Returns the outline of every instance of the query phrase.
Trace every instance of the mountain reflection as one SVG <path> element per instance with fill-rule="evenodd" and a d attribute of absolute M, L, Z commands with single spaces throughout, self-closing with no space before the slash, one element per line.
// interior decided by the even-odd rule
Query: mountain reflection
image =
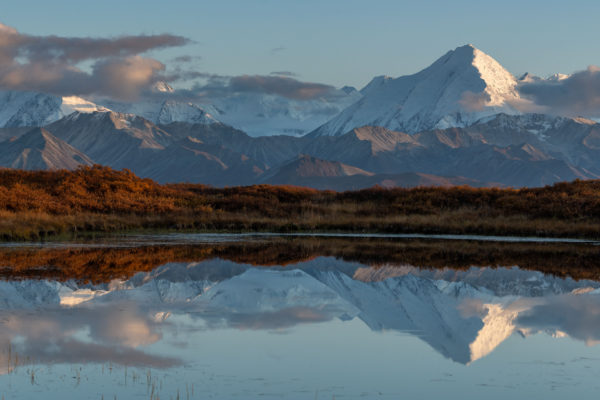
<path fill-rule="evenodd" d="M 420 269 L 409 265 L 381 265 L 376 267 L 332 257 L 318 257 L 289 265 L 263 268 L 216 258 L 194 263 L 167 263 L 149 272 L 139 272 L 128 278 L 99 284 L 33 279 L 0 281 L 0 343 L 5 344 L 0 354 L 0 365 L 10 365 L 10 358 L 17 354 L 23 360 L 40 363 L 76 363 L 95 362 L 163 368 L 179 365 L 185 362 L 159 353 L 154 350 L 154 345 L 168 346 L 176 336 L 180 342 L 189 333 L 217 329 L 260 330 L 289 333 L 300 324 L 322 324 L 325 332 L 327 321 L 359 319 L 373 331 L 394 331 L 408 333 L 419 338 L 440 354 L 459 363 L 467 364 L 487 355 L 515 332 L 525 337 L 539 333 L 560 337 L 567 336 L 591 345 L 600 341 L 600 283 L 590 280 L 575 280 L 517 268 Z"/>

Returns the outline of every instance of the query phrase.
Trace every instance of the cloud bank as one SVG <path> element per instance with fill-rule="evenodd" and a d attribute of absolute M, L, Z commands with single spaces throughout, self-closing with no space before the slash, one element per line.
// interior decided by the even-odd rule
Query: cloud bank
<path fill-rule="evenodd" d="M 529 100 L 538 107 L 541 112 L 559 115 L 572 116 L 585 116 L 595 118 L 600 117 L 600 67 L 596 66 L 589 66 L 586 70 L 577 72 L 564 79 L 534 79 L 530 81 L 521 83 L 518 88 L 521 96 Z"/>
<path fill-rule="evenodd" d="M 173 67 L 168 70 L 162 62 L 143 55 L 153 50 L 186 45 L 191 42 L 184 37 L 169 34 L 124 36 L 112 38 L 37 36 L 20 33 L 16 29 L 0 23 L 0 89 L 7 90 L 36 91 L 62 96 L 99 96 L 128 101 L 134 100 L 141 96 L 157 96 L 152 86 L 159 81 L 188 83 L 197 80 L 202 81 L 191 89 L 181 90 L 168 94 L 191 100 L 221 97 L 248 93 L 271 94 L 295 100 L 307 100 L 335 94 L 335 88 L 329 85 L 298 81 L 291 72 L 283 71 L 264 76 L 256 75 L 225 76 L 194 71 L 185 66 L 201 59 L 197 56 L 183 55 L 172 59 Z"/>
<path fill-rule="evenodd" d="M 83 95 L 96 94 L 125 99 L 135 98 L 139 93 L 161 79 L 161 74 L 166 68 L 160 61 L 140 55 L 152 50 L 185 45 L 190 41 L 184 37 L 166 34 L 152 35 L 123 36 L 114 38 L 92 38 L 49 36 L 36 36 L 23 34 L 8 26 L 0 24 L 0 89 L 42 91 L 58 95 Z M 80 67 L 82 63 L 90 64 L 91 68 L 87 71 Z"/>
<path fill-rule="evenodd" d="M 194 73 L 194 77 L 204 79 L 205 83 L 196 85 L 190 90 L 178 91 L 177 94 L 184 96 L 208 99 L 220 98 L 246 94 L 256 94 L 275 95 L 294 100 L 311 100 L 319 98 L 331 98 L 342 94 L 333 86 L 325 84 L 301 81 L 290 76 L 276 75 L 253 75 L 225 76 L 213 74 Z"/>

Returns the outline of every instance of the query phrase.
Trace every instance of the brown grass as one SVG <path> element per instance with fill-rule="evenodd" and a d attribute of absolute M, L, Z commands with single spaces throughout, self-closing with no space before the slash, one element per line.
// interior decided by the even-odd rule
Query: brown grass
<path fill-rule="evenodd" d="M 29 240 L 90 232 L 107 232 L 156 229 L 211 231 L 337 232 L 428 233 L 545 236 L 600 238 L 600 181 L 578 181 L 533 189 L 476 189 L 468 187 L 439 188 L 389 189 L 378 188 L 340 193 L 292 187 L 263 185 L 220 189 L 190 184 L 160 185 L 148 179 L 140 179 L 128 171 L 116 171 L 103 167 L 96 166 L 75 171 L 33 172 L 0 169 L 0 238 L 7 240 Z"/>

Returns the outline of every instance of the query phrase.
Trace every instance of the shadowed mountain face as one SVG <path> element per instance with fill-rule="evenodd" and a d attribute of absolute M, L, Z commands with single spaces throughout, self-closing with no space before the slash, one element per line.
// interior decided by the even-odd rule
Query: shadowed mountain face
<path fill-rule="evenodd" d="M 381 173 L 377 174 L 336 161 L 327 161 L 306 155 L 302 155 L 297 159 L 278 168 L 271 169 L 261 177 L 261 183 L 276 185 L 290 185 L 308 187 L 325 190 L 354 190 L 376 186 L 387 187 L 443 186 L 465 185 L 482 186 L 482 182 L 458 177 L 443 177 L 430 174 L 416 173 L 409 172 L 398 174 Z"/>
<path fill-rule="evenodd" d="M 90 166 L 94 163 L 87 155 L 54 136 L 46 130 L 42 128 L 34 128 L 18 138 L 5 142 L 0 148 L 0 166 L 5 167 L 29 170 L 39 170 L 74 169 L 82 165 Z"/>
<path fill-rule="evenodd" d="M 253 138 L 240 131 L 222 124 L 193 124 L 180 122 L 159 126 L 134 115 L 107 112 L 74 114 L 44 128 L 45 138 L 53 137 L 52 163 L 19 163 L 29 145 L 22 130 L 8 129 L 4 131 L 6 139 L 2 148 L 3 166 L 41 169 L 72 168 L 92 161 L 116 168 L 127 168 L 139 175 L 163 182 L 179 182 L 203 183 L 219 186 L 265 183 L 294 185 L 337 190 L 359 189 L 373 186 L 392 187 L 471 185 L 476 186 L 538 186 L 577 179 L 597 179 L 600 175 L 600 125 L 589 120 L 552 117 L 534 114 L 516 115 L 499 114 L 467 127 L 426 131 L 411 135 L 378 127 L 360 127 L 340 136 L 306 137 L 277 136 Z"/>

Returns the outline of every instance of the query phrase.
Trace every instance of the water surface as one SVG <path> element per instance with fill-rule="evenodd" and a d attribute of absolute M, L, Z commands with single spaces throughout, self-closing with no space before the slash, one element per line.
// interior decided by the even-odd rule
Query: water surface
<path fill-rule="evenodd" d="M 0 395 L 7 399 L 159 399 L 228 399 L 437 398 L 488 399 L 529 398 L 563 399 L 567 396 L 592 399 L 600 384 L 600 312 L 599 245 L 582 242 L 495 242 L 442 238 L 354 237 L 303 237 L 212 235 L 175 235 L 98 240 L 92 243 L 55 243 L 50 246 L 4 246 L 0 252 Z"/>

